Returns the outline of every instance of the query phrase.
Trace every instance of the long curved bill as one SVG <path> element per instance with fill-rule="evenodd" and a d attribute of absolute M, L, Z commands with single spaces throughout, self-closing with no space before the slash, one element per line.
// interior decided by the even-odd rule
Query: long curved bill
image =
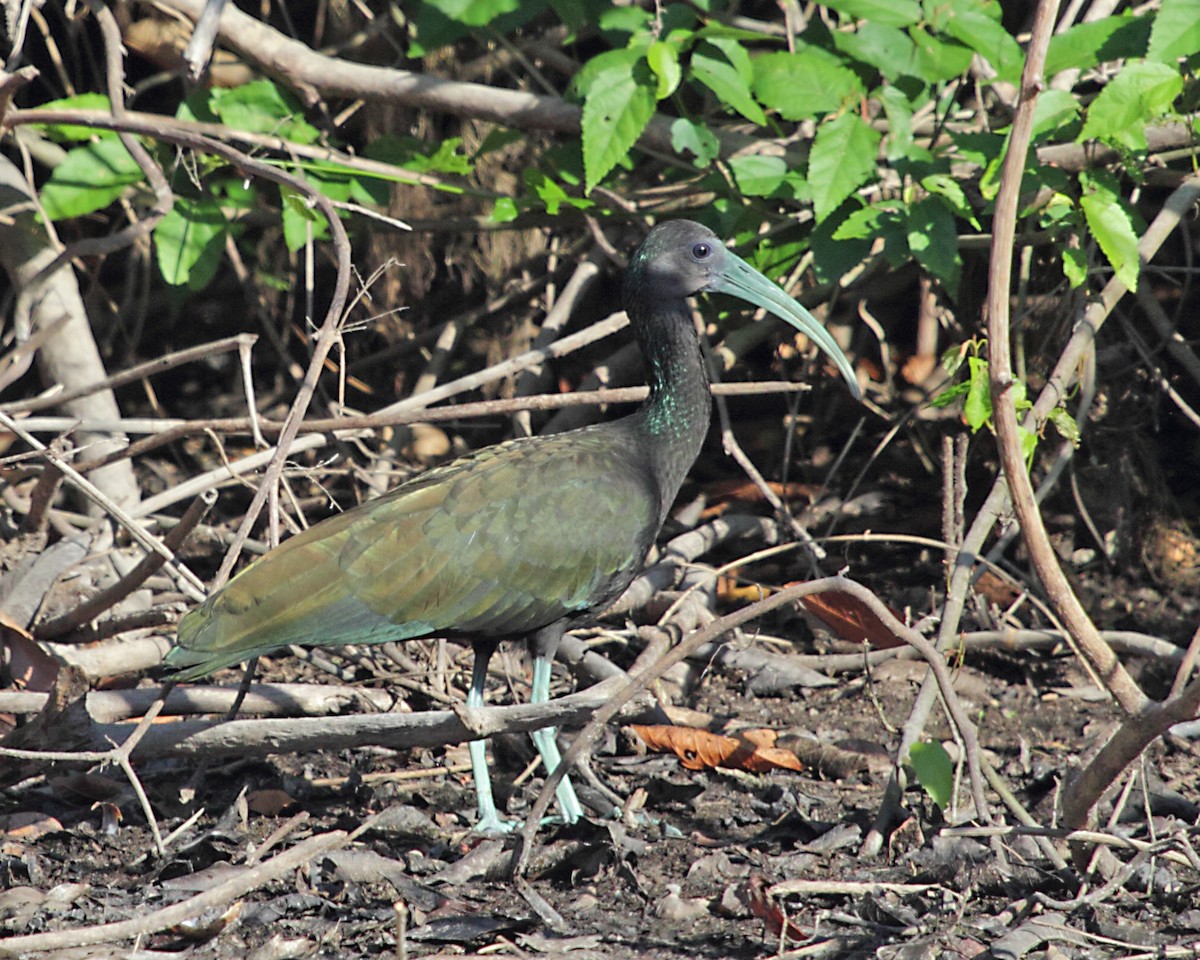
<path fill-rule="evenodd" d="M 732 295 L 764 309 L 792 325 L 816 343 L 834 362 L 846 381 L 855 399 L 861 399 L 861 393 L 853 368 L 831 335 L 806 308 L 790 297 L 778 286 L 735 254 L 726 249 L 723 269 L 714 278 L 710 290 Z"/>

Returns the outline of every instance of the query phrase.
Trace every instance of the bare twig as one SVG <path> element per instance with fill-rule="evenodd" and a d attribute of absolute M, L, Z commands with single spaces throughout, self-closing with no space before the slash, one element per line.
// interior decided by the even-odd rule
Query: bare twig
<path fill-rule="evenodd" d="M 321 854 L 345 845 L 349 838 L 345 831 L 331 831 L 308 839 L 254 868 L 240 870 L 232 877 L 204 892 L 173 905 L 127 920 L 94 926 L 14 937 L 0 941 L 0 955 L 18 956 L 23 954 L 134 939 L 162 931 L 201 915 L 206 911 L 226 904 L 296 869 Z"/>
<path fill-rule="evenodd" d="M 37 627 L 36 632 L 39 636 L 48 639 L 57 639 L 83 625 L 119 602 L 131 593 L 164 564 L 167 558 L 162 554 L 151 552 L 113 585 L 99 592 L 73 610 Z M 215 493 L 208 491 L 193 501 L 178 524 L 168 531 L 163 539 L 163 545 L 171 555 L 178 551 L 191 532 L 215 502 Z"/>

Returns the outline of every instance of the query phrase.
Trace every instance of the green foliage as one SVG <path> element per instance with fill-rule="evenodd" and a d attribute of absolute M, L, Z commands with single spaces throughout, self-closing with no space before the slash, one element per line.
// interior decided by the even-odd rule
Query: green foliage
<path fill-rule="evenodd" d="M 227 214 L 249 210 L 263 201 L 260 193 L 246 188 L 243 175 L 209 158 L 199 157 L 200 167 L 187 173 L 175 163 L 173 151 L 159 147 L 160 165 L 175 172 L 176 205 L 154 228 L 155 256 L 163 280 L 172 286 L 200 290 L 216 276 L 230 229 Z M 99 212 L 143 182 L 144 174 L 114 133 L 76 125 L 52 124 L 43 127 L 48 137 L 67 143 L 82 143 L 69 151 L 40 190 L 41 205 L 48 219 L 61 221 Z M 462 152 L 461 138 L 447 138 L 432 146 L 412 138 L 385 136 L 374 141 L 362 152 L 370 158 L 396 167 L 395 174 L 370 173 L 325 160 L 293 160 L 283 165 L 327 197 L 341 203 L 382 206 L 388 201 L 389 182 L 406 182 L 404 171 L 461 178 L 473 171 L 473 161 Z M 302 146 L 317 143 L 321 133 L 308 121 L 294 96 L 270 80 L 257 80 L 235 88 L 198 89 L 178 108 L 179 119 L 224 125 L 235 130 L 268 135 Z M 279 192 L 278 218 L 286 246 L 294 251 L 311 241 L 328 238 L 328 224 L 305 195 L 284 187 Z M 108 98 L 95 94 L 82 94 L 45 105 L 52 110 L 109 109 Z M 449 181 L 442 189 L 460 193 L 462 188 Z"/>
<path fill-rule="evenodd" d="M 961 399 L 963 420 L 973 433 L 985 429 L 994 432 L 993 407 L 990 387 L 988 362 L 982 355 L 986 347 L 986 341 L 976 339 L 947 350 L 942 358 L 942 366 L 952 378 L 966 365 L 967 378 L 954 383 L 932 398 L 931 405 L 937 408 L 944 408 Z M 1078 426 L 1069 412 L 1061 404 L 1053 410 L 1048 418 L 1062 437 L 1074 445 L 1080 442 Z M 1016 378 L 1009 389 L 1018 421 L 1032 408 L 1025 382 Z M 1027 466 L 1031 466 L 1039 438 L 1038 433 L 1018 424 L 1018 435 L 1023 457 Z"/>
<path fill-rule="evenodd" d="M 1138 241 L 1130 217 L 1122 204 L 1111 178 L 1100 176 L 1092 176 L 1085 173 L 1080 176 L 1085 191 L 1079 202 L 1090 231 L 1121 282 L 1132 292 L 1137 289 L 1139 268 Z"/>
<path fill-rule="evenodd" d="M 818 222 L 830 214 L 873 174 L 876 168 L 877 150 L 882 136 L 853 113 L 846 113 L 833 119 L 819 128 L 810 154 L 808 179 L 811 185 L 815 216 Z"/>
<path fill-rule="evenodd" d="M 835 111 L 865 95 L 865 89 L 857 74 L 838 57 L 818 47 L 803 45 L 794 53 L 784 52 L 772 53 L 759 57 L 754 63 L 754 91 L 762 103 L 785 120 L 809 119 Z"/>
<path fill-rule="evenodd" d="M 184 285 L 194 290 L 202 289 L 211 281 L 217 270 L 221 259 L 228 226 L 219 204 L 211 197 L 192 198 L 177 196 L 172 210 L 159 222 L 154 231 L 156 256 L 161 274 L 166 282 L 174 286 Z"/>
<path fill-rule="evenodd" d="M 1154 22 L 1146 55 L 1149 60 L 1165 63 L 1173 63 L 1179 59 L 1194 56 L 1200 48 L 1200 5 L 1194 0 L 1163 0 Z"/>
<path fill-rule="evenodd" d="M 1148 62 L 1129 64 L 1104 87 L 1088 108 L 1087 119 L 1079 136 L 1080 140 L 1096 139 L 1133 151 L 1146 150 L 1145 128 L 1152 122 L 1165 116 L 1182 90 L 1182 79 L 1177 69 L 1165 64 Z"/>
<path fill-rule="evenodd" d="M 766 124 L 766 116 L 751 92 L 753 69 L 748 53 L 736 40 L 714 38 L 700 44 L 693 52 L 691 59 L 691 72 L 696 79 L 714 93 L 721 102 L 755 124 L 762 126 Z"/>
<path fill-rule="evenodd" d="M 831 0 L 792 37 L 723 22 L 705 4 L 615 5 L 594 0 L 422 0 L 406 8 L 408 53 L 414 57 L 449 43 L 477 44 L 562 23 L 580 68 L 563 93 L 581 106 L 579 142 L 534 150 L 513 197 L 486 196 L 491 220 L 507 224 L 525 213 L 557 214 L 567 208 L 594 210 L 589 194 L 602 184 L 618 194 L 697 179 L 711 195 L 707 216 L 723 229 L 755 237 L 766 222 L 792 223 L 784 272 L 809 256 L 816 277 L 832 283 L 876 253 L 893 266 L 914 263 L 952 299 L 962 283 L 961 234 L 988 231 L 1007 142 L 1003 110 L 983 116 L 992 84 L 1016 84 L 1024 65 L 1024 43 L 1004 28 L 999 0 Z M 1044 75 L 1077 75 L 1073 86 L 1048 86 L 1039 97 L 1034 123 L 1035 147 L 1101 143 L 1119 151 L 1120 169 L 1075 173 L 1030 159 L 1021 192 L 1039 201 L 1022 215 L 1049 235 L 1067 280 L 1076 287 L 1109 268 L 1131 288 L 1138 282 L 1137 222 L 1129 201 L 1151 125 L 1179 118 L 1199 89 L 1191 73 L 1200 54 L 1198 0 L 1162 0 L 1157 11 L 1076 23 L 1051 41 Z M 368 175 L 335 163 L 278 153 L 280 164 L 338 203 L 382 206 L 405 171 L 439 179 L 443 190 L 467 193 L 478 159 L 528 134 L 494 127 L 473 156 L 451 136 L 432 144 L 390 135 L 359 147 L 361 154 L 394 166 L 395 175 Z M 67 158 L 42 187 L 46 215 L 59 220 L 91 214 L 132 193 L 142 176 L 113 135 L 65 125 L 47 125 L 47 135 L 70 146 Z M 269 79 L 232 88 L 195 89 L 178 115 L 308 146 L 324 137 L 291 92 Z M 288 190 L 245 196 L 229 187 L 241 174 L 203 156 L 187 175 L 168 161 L 183 195 L 218 198 L 229 223 L 252 204 L 277 203 L 278 223 L 289 249 L 326 236 L 327 226 L 302 196 Z M 198 199 L 173 213 L 158 261 L 170 283 L 191 285 L 206 275 L 210 249 L 219 227 Z M 49 106 L 108 109 L 102 95 L 82 94 Z M 648 129 L 654 137 L 650 164 L 639 163 Z M 201 218 L 185 231 L 177 218 Z M 976 56 L 986 68 L 969 74 Z"/>
<path fill-rule="evenodd" d="M 62 163 L 55 168 L 40 194 L 43 211 L 50 220 L 57 221 L 78 217 L 103 209 L 125 193 L 127 189 L 143 179 L 142 171 L 120 141 L 113 137 L 86 144 L 69 151 Z"/>
<path fill-rule="evenodd" d="M 944 747 L 939 743 L 932 741 L 913 743 L 910 749 L 909 760 L 918 783 L 926 793 L 941 810 L 948 809 L 952 798 L 954 782 L 954 764 Z"/>
<path fill-rule="evenodd" d="M 302 107 L 293 95 L 269 80 L 264 79 L 250 82 L 234 88 L 214 88 L 208 91 L 207 108 L 218 120 L 234 129 L 277 136 L 301 144 L 312 144 L 319 138 L 319 131 L 304 119 Z"/>
<path fill-rule="evenodd" d="M 85 93 L 50 101 L 40 105 L 41 110 L 95 110 L 107 113 L 111 111 L 111 103 L 107 96 L 96 93 Z M 83 126 L 65 125 L 48 125 L 42 128 L 47 138 L 60 142 L 76 142 L 102 138 L 115 138 L 117 133 Z"/>
<path fill-rule="evenodd" d="M 644 52 L 634 49 L 613 50 L 592 60 L 579 83 L 587 85 L 582 116 L 582 143 L 587 192 L 591 191 L 612 169 L 626 157 L 654 113 L 658 85 L 644 57 Z"/>

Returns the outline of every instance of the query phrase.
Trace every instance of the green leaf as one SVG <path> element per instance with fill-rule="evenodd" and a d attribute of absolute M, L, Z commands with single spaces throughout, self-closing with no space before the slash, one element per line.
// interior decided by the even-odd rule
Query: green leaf
<path fill-rule="evenodd" d="M 638 56 L 638 62 L 632 70 L 627 66 L 611 66 L 597 74 L 585 97 L 582 115 L 582 140 L 585 175 L 585 192 L 590 192 L 628 153 L 640 136 L 654 112 L 656 101 L 655 86 L 650 79 L 644 61 Z M 628 54 L 635 51 L 614 51 Z"/>
<path fill-rule="evenodd" d="M 1131 292 L 1136 291 L 1139 271 L 1138 240 L 1129 216 L 1114 190 L 1101 178 L 1081 175 L 1085 191 L 1079 202 L 1089 230 L 1112 267 L 1118 280 Z"/>
<path fill-rule="evenodd" d="M 910 747 L 910 761 L 918 782 L 933 802 L 942 810 L 947 809 L 951 803 L 954 780 L 954 764 L 946 750 L 938 742 L 917 742 Z"/>
<path fill-rule="evenodd" d="M 307 195 L 280 184 L 281 210 L 281 219 L 285 244 L 289 250 L 294 253 L 304 248 L 310 239 L 317 240 L 327 235 L 327 225 L 323 217 L 310 205 Z"/>
<path fill-rule="evenodd" d="M 963 412 L 964 418 L 972 431 L 976 432 L 991 424 L 993 411 L 992 406 L 988 373 L 988 361 L 978 356 L 968 356 L 969 377 L 968 382 L 969 386 Z"/>
<path fill-rule="evenodd" d="M 481 157 L 515 143 L 525 140 L 525 134 L 518 130 L 493 127 L 487 134 L 472 155 L 472 160 L 477 160 Z"/>
<path fill-rule="evenodd" d="M 473 172 L 474 167 L 469 157 L 459 151 L 463 141 L 461 137 L 451 137 L 440 141 L 437 147 L 432 153 L 426 154 L 417 153 L 403 163 L 404 167 L 415 172 L 425 172 L 468 176 Z"/>
<path fill-rule="evenodd" d="M 679 63 L 677 47 L 673 44 L 658 40 L 650 44 L 646 52 L 647 63 L 657 79 L 656 98 L 660 100 L 667 98 L 678 88 L 682 77 L 682 71 Z"/>
<path fill-rule="evenodd" d="M 124 193 L 129 186 L 143 181 L 142 171 L 118 139 L 113 138 L 102 140 L 72 149 L 54 170 L 40 192 L 41 203 L 47 217 L 53 221 L 78 217 L 105 208 Z"/>
<path fill-rule="evenodd" d="M 930 405 L 936 408 L 940 409 L 948 406 L 969 392 L 970 388 L 970 383 L 966 381 L 962 381 L 947 388 L 930 399 Z"/>
<path fill-rule="evenodd" d="M 931 194 L 942 197 L 950 206 L 956 214 L 969 222 L 979 230 L 980 226 L 968 201 L 960 182 L 948 174 L 937 173 L 926 176 L 921 180 L 922 186 Z"/>
<path fill-rule="evenodd" d="M 1027 470 L 1031 469 L 1034 456 L 1039 438 L 1036 432 L 1018 424 L 1017 433 L 1019 445 Z"/>
<path fill-rule="evenodd" d="M 1146 150 L 1145 127 L 1168 111 L 1182 89 L 1182 79 L 1177 69 L 1162 63 L 1136 62 L 1128 64 L 1104 87 L 1091 104 L 1079 140 L 1098 139 L 1139 151 Z"/>
<path fill-rule="evenodd" d="M 940 359 L 940 365 L 949 377 L 953 377 L 958 371 L 968 355 L 967 347 L 974 347 L 974 341 L 968 341 L 967 343 L 951 346 L 944 351 Z"/>
<path fill-rule="evenodd" d="M 920 4 L 914 0 L 827 0 L 823 5 L 854 19 L 869 21 L 893 27 L 905 27 L 918 22 L 923 18 Z"/>
<path fill-rule="evenodd" d="M 926 197 L 911 207 L 907 220 L 907 239 L 909 248 L 913 256 L 930 273 L 942 281 L 951 296 L 956 296 L 961 272 L 961 260 L 958 249 L 958 241 L 954 215 L 944 202 L 938 197 Z"/>
<path fill-rule="evenodd" d="M 319 131 L 303 119 L 303 107 L 293 96 L 270 80 L 261 79 L 233 88 L 214 88 L 210 94 L 209 105 L 221 121 L 234 129 L 277 136 L 303 144 L 313 144 L 319 137 Z"/>
<path fill-rule="evenodd" d="M 698 46 L 690 58 L 691 74 L 712 91 L 723 104 L 759 126 L 766 125 L 766 116 L 751 94 L 750 82 L 752 73 L 748 56 L 740 45 L 731 40 L 713 39 Z"/>
<path fill-rule="evenodd" d="M 1073 447 L 1079 448 L 1081 440 L 1079 426 L 1075 418 L 1063 406 L 1056 406 L 1050 413 L 1048 418 L 1062 438 L 1068 441 Z"/>
<path fill-rule="evenodd" d="M 947 32 L 973 50 L 989 63 L 1001 80 L 1013 80 L 1019 77 L 1024 65 L 1024 52 L 1017 42 L 998 21 L 977 10 L 963 10 L 947 20 Z"/>
<path fill-rule="evenodd" d="M 873 237 L 852 237 L 848 239 L 837 238 L 836 234 L 845 216 L 860 208 L 857 198 L 852 198 L 813 229 L 810 240 L 813 257 L 813 271 L 818 280 L 823 283 L 836 282 L 863 262 L 870 253 L 873 242 Z"/>
<path fill-rule="evenodd" d="M 556 215 L 562 206 L 566 205 L 580 209 L 587 209 L 594 206 L 594 201 L 586 198 L 577 198 L 568 193 L 560 182 L 538 169 L 527 169 L 524 174 L 524 181 L 528 193 L 538 198 L 549 214 Z M 567 171 L 552 167 L 561 178 L 567 176 Z"/>
<path fill-rule="evenodd" d="M 1172 64 L 1181 58 L 1193 56 L 1200 48 L 1200 0 L 1162 0 L 1151 31 L 1147 59 Z"/>
<path fill-rule="evenodd" d="M 211 198 L 194 199 L 178 195 L 172 210 L 156 226 L 153 233 L 157 263 L 164 280 L 174 286 L 186 285 L 193 290 L 202 289 L 211 281 L 221 261 L 228 224 L 218 204 Z"/>
<path fill-rule="evenodd" d="M 695 158 L 695 165 L 701 168 L 708 167 L 719 154 L 719 142 L 715 135 L 703 124 L 681 118 L 672 122 L 671 129 L 672 148 L 678 153 L 691 152 Z"/>
<path fill-rule="evenodd" d="M 767 196 L 773 193 L 782 183 L 787 171 L 786 161 L 782 157 L 759 155 L 746 155 L 730 159 L 730 165 L 740 191 L 747 196 Z"/>
<path fill-rule="evenodd" d="M 874 68 L 884 77 L 893 81 L 904 75 L 912 75 L 915 67 L 915 44 L 903 30 L 876 22 L 868 21 L 859 24 L 853 32 L 837 31 L 832 34 L 833 41 L 838 50 L 850 57 Z"/>
<path fill-rule="evenodd" d="M 1065 247 L 1062 251 L 1062 264 L 1064 275 L 1071 287 L 1077 289 L 1083 286 L 1087 278 L 1088 262 L 1086 251 L 1073 247 Z"/>
<path fill-rule="evenodd" d="M 649 11 L 633 4 L 626 6 L 608 5 L 598 19 L 598 25 L 608 41 L 616 47 L 628 41 L 629 36 L 645 31 L 650 27 L 652 15 Z"/>
<path fill-rule="evenodd" d="M 777 52 L 757 57 L 754 62 L 754 90 L 760 102 L 787 120 L 810 119 L 839 109 L 848 101 L 865 96 L 866 90 L 858 76 L 833 54 L 820 48 L 799 43 L 795 53 Z"/>
<path fill-rule="evenodd" d="M 808 179 L 812 190 L 815 216 L 818 223 L 839 207 L 852 193 L 875 173 L 878 147 L 882 136 L 853 113 L 846 113 L 819 127 L 810 153 Z"/>
<path fill-rule="evenodd" d="M 897 224 L 901 221 L 904 211 L 902 202 L 898 200 L 885 199 L 854 211 L 844 218 L 833 234 L 835 240 L 872 238 L 883 231 L 885 223 Z"/>
<path fill-rule="evenodd" d="M 98 93 L 85 93 L 50 101 L 39 106 L 42 110 L 95 110 L 111 114 L 111 105 L 108 97 Z M 113 131 L 104 130 L 83 126 L 64 124 L 47 124 L 40 127 L 49 139 L 61 142 L 87 141 L 94 137 L 103 138 L 114 138 L 118 135 Z"/>
<path fill-rule="evenodd" d="M 896 87 L 890 85 L 883 88 L 879 96 L 888 120 L 887 155 L 889 161 L 894 162 L 900 158 L 909 156 L 915 145 L 912 129 L 912 110 L 910 102 L 903 92 Z"/>
<path fill-rule="evenodd" d="M 433 50 L 477 33 L 476 28 L 447 16 L 430 3 L 414 4 L 416 11 L 411 20 L 411 38 L 407 53 L 411 57 L 421 57 Z M 541 0 L 520 0 L 510 12 L 501 14 L 487 24 L 492 34 L 507 35 L 540 14 L 547 6 Z M 487 15 L 489 11 L 464 10 L 462 15 L 472 18 Z M 577 0 L 565 0 L 572 3 Z"/>
<path fill-rule="evenodd" d="M 1147 50 L 1151 31 L 1151 17 L 1120 15 L 1077 24 L 1064 33 L 1054 36 L 1049 45 L 1044 72 L 1045 76 L 1052 77 L 1063 70 L 1082 70 L 1094 68 L 1105 62 L 1144 56 Z"/>
<path fill-rule="evenodd" d="M 508 197 L 499 197 L 495 203 L 490 218 L 492 222 L 499 223 L 509 223 L 513 221 L 518 217 L 519 213 L 518 207 L 513 199 Z"/>
<path fill-rule="evenodd" d="M 1054 132 L 1066 124 L 1073 122 L 1078 118 L 1081 108 L 1078 98 L 1067 90 L 1047 89 L 1038 96 L 1035 106 L 1032 136 L 1035 140 L 1043 135 Z"/>
<path fill-rule="evenodd" d="M 424 0 L 427 5 L 434 8 L 449 19 L 468 26 L 485 26 L 501 15 L 515 11 L 521 6 L 519 0 Z"/>
<path fill-rule="evenodd" d="M 955 146 L 955 158 L 979 166 L 984 166 L 991 160 L 1001 153 L 1008 138 L 996 133 L 966 132 L 950 132 L 951 139 Z"/>
<path fill-rule="evenodd" d="M 931 34 L 924 27 L 911 27 L 909 33 L 916 47 L 916 75 L 928 83 L 935 83 L 952 80 L 968 72 L 973 54 L 971 49 L 957 43 L 947 42 Z"/>

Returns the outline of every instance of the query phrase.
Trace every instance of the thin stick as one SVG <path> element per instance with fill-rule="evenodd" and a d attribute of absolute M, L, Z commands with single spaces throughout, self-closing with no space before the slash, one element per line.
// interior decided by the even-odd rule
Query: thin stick
<path fill-rule="evenodd" d="M 204 598 L 203 581 L 188 569 L 161 541 L 144 530 L 133 517 L 76 470 L 73 466 L 28 432 L 16 421 L 6 413 L 0 412 L 0 423 L 36 450 L 63 473 L 80 491 L 100 506 L 146 549 L 163 557 L 177 575 L 180 587 L 193 599 L 199 600 Z"/>
<path fill-rule="evenodd" d="M 134 591 L 167 561 L 159 553 L 149 553 L 124 576 L 111 586 L 99 592 L 68 613 L 47 622 L 36 628 L 37 636 L 46 639 L 57 639 L 83 625 L 114 605 Z M 163 538 L 163 545 L 172 554 L 180 548 L 186 539 L 216 501 L 216 494 L 207 490 L 190 505 L 178 525 L 169 530 Z"/>
<path fill-rule="evenodd" d="M 51 391 L 33 398 L 0 404 L 0 412 L 27 413 L 51 407 L 105 390 L 113 389 L 166 371 L 181 365 L 231 350 L 251 346 L 258 340 L 257 335 L 243 333 L 197 346 L 169 353 L 161 357 L 138 364 L 123 371 L 91 384 L 87 384 L 65 391 Z"/>
<path fill-rule="evenodd" d="M 173 905 L 129 920 L 80 928 L 8 938 L 0 942 L 0 955 L 17 956 L 21 954 L 46 951 L 133 939 L 162 931 L 199 916 L 207 910 L 222 906 L 286 874 L 326 851 L 345 845 L 349 838 L 346 832 L 338 830 L 318 835 L 300 843 L 257 867 L 240 871 L 233 877 L 205 892 Z"/>

